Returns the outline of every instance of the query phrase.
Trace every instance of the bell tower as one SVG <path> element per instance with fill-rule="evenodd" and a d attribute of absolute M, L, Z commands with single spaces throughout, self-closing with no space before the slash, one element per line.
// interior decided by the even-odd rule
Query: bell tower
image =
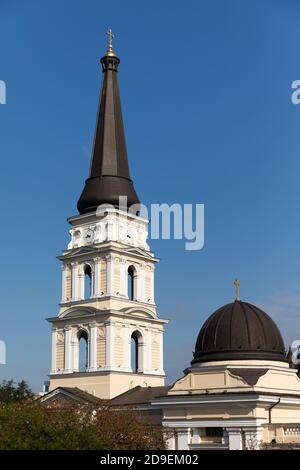
<path fill-rule="evenodd" d="M 160 319 L 157 314 L 154 296 L 154 273 L 157 260 L 147 244 L 148 228 L 149 221 L 139 215 L 139 200 L 130 177 L 117 77 L 120 60 L 114 53 L 112 45 L 112 33 L 110 30 L 108 50 L 101 60 L 103 76 L 89 176 L 77 204 L 79 214 L 69 218 L 71 239 L 66 250 L 59 257 L 62 267 L 62 294 L 58 316 L 47 318 L 52 325 L 52 362 L 50 374 L 50 391 L 59 386 L 77 387 L 104 399 L 109 399 L 136 386 L 163 386 L 165 379 L 163 364 L 163 335 L 165 320 Z"/>

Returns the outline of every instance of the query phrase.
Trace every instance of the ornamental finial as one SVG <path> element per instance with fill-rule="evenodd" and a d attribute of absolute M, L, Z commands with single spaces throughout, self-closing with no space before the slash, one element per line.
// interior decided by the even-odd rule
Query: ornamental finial
<path fill-rule="evenodd" d="M 113 50 L 112 42 L 113 42 L 114 35 L 111 29 L 106 33 L 109 39 L 108 42 L 108 48 L 106 54 L 106 56 L 115 56 L 115 54 Z"/>
<path fill-rule="evenodd" d="M 236 290 L 236 301 L 240 301 L 240 281 L 239 279 L 235 279 L 234 283 Z"/>

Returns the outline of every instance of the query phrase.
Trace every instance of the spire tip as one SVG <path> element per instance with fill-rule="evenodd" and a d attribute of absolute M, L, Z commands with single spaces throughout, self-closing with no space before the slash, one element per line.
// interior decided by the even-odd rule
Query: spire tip
<path fill-rule="evenodd" d="M 113 46 L 112 44 L 114 36 L 114 35 L 111 29 L 109 29 L 106 33 L 109 39 L 108 40 L 108 47 L 105 55 L 108 56 L 115 56 L 115 54 L 113 50 Z"/>
<path fill-rule="evenodd" d="M 236 290 L 236 299 L 234 300 L 239 301 L 240 301 L 240 281 L 239 279 L 235 279 L 234 283 Z"/>

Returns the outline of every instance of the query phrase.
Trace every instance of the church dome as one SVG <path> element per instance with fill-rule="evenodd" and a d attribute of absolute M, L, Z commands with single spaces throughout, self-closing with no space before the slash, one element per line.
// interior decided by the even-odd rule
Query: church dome
<path fill-rule="evenodd" d="M 280 332 L 274 321 L 264 312 L 257 307 L 249 303 L 238 300 L 234 302 L 221 307 L 206 320 L 199 333 L 197 340 L 192 364 L 211 361 L 234 360 L 258 360 L 287 361 L 283 340 Z"/>

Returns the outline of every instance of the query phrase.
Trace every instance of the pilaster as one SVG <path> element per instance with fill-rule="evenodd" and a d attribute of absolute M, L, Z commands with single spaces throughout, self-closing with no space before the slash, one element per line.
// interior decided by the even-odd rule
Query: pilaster
<path fill-rule="evenodd" d="M 131 370 L 131 362 L 130 358 L 131 348 L 131 343 L 130 330 L 129 325 L 125 324 L 123 328 L 123 336 L 124 346 L 123 344 L 124 350 L 124 369 L 128 371 L 129 373 Z"/>
<path fill-rule="evenodd" d="M 242 450 L 243 448 L 242 435 L 242 429 L 240 428 L 226 428 L 226 430 L 228 433 L 229 450 Z"/>
<path fill-rule="evenodd" d="M 145 373 L 152 373 L 152 333 L 150 328 L 149 328 L 145 329 Z"/>
<path fill-rule="evenodd" d="M 71 263 L 72 275 L 72 301 L 80 300 L 79 299 L 79 291 L 78 272 L 79 266 L 77 262 L 73 262 Z"/>
<path fill-rule="evenodd" d="M 121 282 L 120 291 L 120 296 L 124 298 L 127 298 L 127 259 L 123 257 L 121 257 L 120 262 L 120 284 Z"/>
<path fill-rule="evenodd" d="M 53 328 L 52 331 L 52 346 L 51 363 L 51 369 L 50 374 L 55 374 L 56 372 L 56 338 L 56 328 Z"/>
<path fill-rule="evenodd" d="M 190 436 L 190 428 L 177 428 L 176 431 L 177 434 L 178 450 L 189 450 Z"/>
<path fill-rule="evenodd" d="M 154 304 L 155 302 L 155 296 L 154 291 L 155 293 L 154 286 L 154 273 L 155 267 L 153 266 L 151 266 L 151 289 L 150 302 Z"/>
<path fill-rule="evenodd" d="M 110 369 L 113 368 L 114 362 L 114 355 L 113 357 L 114 351 L 114 341 L 115 331 L 114 323 L 113 323 L 109 321 L 105 324 L 106 332 L 106 369 Z"/>
<path fill-rule="evenodd" d="M 74 373 L 75 372 L 79 372 L 79 342 L 77 336 L 72 342 L 72 349 L 73 365 L 72 365 Z"/>
<path fill-rule="evenodd" d="M 65 336 L 65 372 L 68 373 L 72 372 L 72 354 L 71 341 L 72 329 L 69 325 L 64 328 Z"/>
<path fill-rule="evenodd" d="M 159 334 L 159 343 L 160 359 L 160 363 L 159 372 L 162 374 L 164 374 L 164 358 L 163 341 L 163 332 L 162 330 Z"/>
<path fill-rule="evenodd" d="M 111 296 L 112 294 L 113 296 L 113 284 L 114 268 L 113 259 L 112 255 L 108 255 L 106 256 L 107 268 L 107 295 Z"/>
<path fill-rule="evenodd" d="M 101 292 L 100 287 L 100 276 L 101 262 L 100 258 L 95 258 L 94 265 L 93 288 L 93 293 L 94 297 L 96 297 L 100 296 Z"/>
<path fill-rule="evenodd" d="M 61 267 L 62 273 L 62 287 L 61 302 L 65 302 L 66 300 L 66 276 L 67 266 L 64 264 L 63 263 Z"/>
<path fill-rule="evenodd" d="M 137 268 L 137 270 L 135 274 L 135 277 L 134 282 L 137 287 L 136 298 L 137 301 L 143 302 L 145 299 L 145 282 L 144 267 L 141 263 Z"/>
<path fill-rule="evenodd" d="M 97 325 L 94 321 L 93 323 L 89 325 L 89 330 L 90 334 L 89 336 L 90 340 L 89 349 L 89 367 L 88 371 L 96 371 L 97 369 L 97 354 L 96 356 L 97 350 Z"/>

